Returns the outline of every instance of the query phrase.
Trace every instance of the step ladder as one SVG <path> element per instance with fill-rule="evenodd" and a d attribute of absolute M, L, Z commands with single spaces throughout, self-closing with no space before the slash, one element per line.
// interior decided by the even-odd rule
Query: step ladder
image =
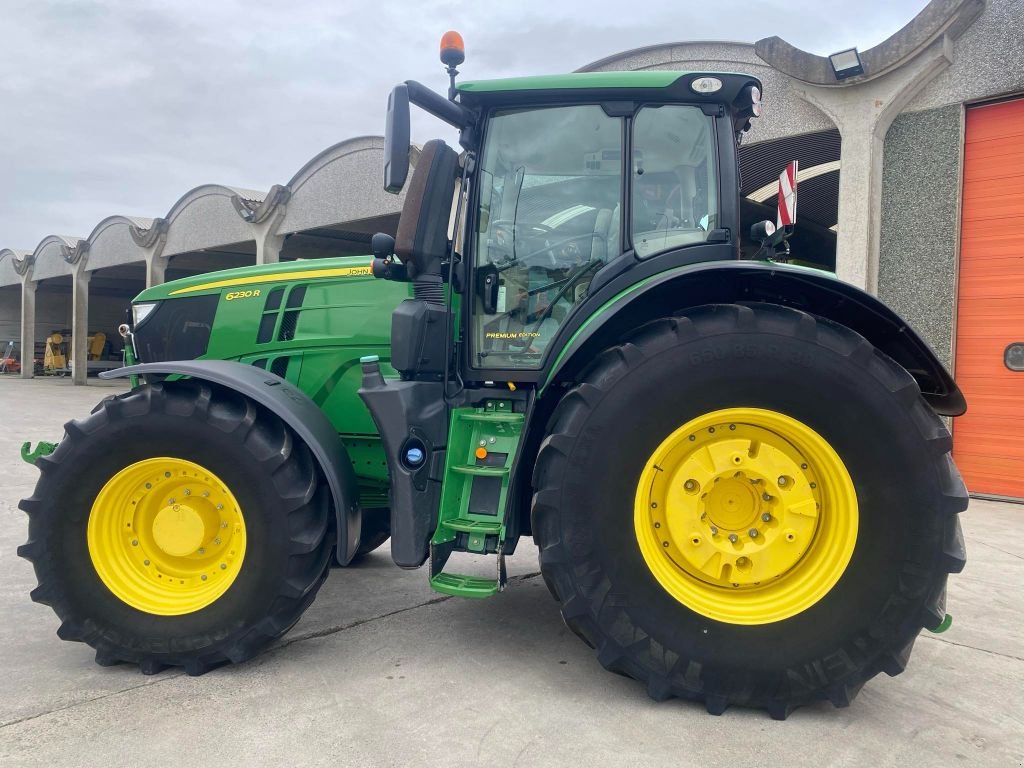
<path fill-rule="evenodd" d="M 504 555 L 508 492 L 515 459 L 519 449 L 525 415 L 513 412 L 513 400 L 487 400 L 482 408 L 457 408 L 452 411 L 447 450 L 447 463 L 440 504 L 438 524 L 431 541 L 430 564 L 430 584 L 438 592 L 461 597 L 482 598 L 494 595 L 504 588 L 507 578 Z M 448 573 L 443 570 L 453 551 L 497 556 L 495 578 Z"/>

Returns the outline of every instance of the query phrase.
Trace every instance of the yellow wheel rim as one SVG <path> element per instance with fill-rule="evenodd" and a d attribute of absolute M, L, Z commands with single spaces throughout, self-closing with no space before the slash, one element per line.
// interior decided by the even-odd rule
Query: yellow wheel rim
<path fill-rule="evenodd" d="M 87 541 L 92 564 L 103 583 L 123 602 L 143 612 L 159 615 L 179 615 L 195 612 L 213 603 L 225 593 L 240 573 L 246 549 L 246 529 L 240 506 L 228 487 L 214 474 L 198 464 L 183 459 L 162 457 L 137 462 L 119 471 L 102 487 L 92 506 L 87 525 Z"/>
<path fill-rule="evenodd" d="M 708 618 L 733 624 L 754 625 L 781 621 L 803 612 L 822 599 L 843 575 L 855 548 L 858 525 L 858 505 L 853 482 L 841 458 L 824 438 L 801 422 L 775 411 L 751 408 L 732 408 L 711 412 L 689 421 L 670 435 L 653 452 L 642 472 L 635 500 L 635 532 L 644 561 L 659 584 L 678 601 Z"/>

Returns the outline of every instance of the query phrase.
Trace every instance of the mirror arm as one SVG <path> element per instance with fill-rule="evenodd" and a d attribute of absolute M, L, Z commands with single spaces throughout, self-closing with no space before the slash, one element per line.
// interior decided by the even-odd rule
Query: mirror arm
<path fill-rule="evenodd" d="M 449 100 L 416 81 L 411 80 L 404 82 L 407 87 L 410 101 L 441 120 L 458 129 L 463 130 L 473 123 L 473 113 L 460 104 Z"/>

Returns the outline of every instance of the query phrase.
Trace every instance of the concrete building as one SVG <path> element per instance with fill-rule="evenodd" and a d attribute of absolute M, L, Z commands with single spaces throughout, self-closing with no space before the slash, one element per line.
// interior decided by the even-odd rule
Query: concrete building
<path fill-rule="evenodd" d="M 0 341 L 15 340 L 22 360 L 43 359 L 46 340 L 53 332 L 61 333 L 74 346 L 66 350 L 72 361 L 85 359 L 89 333 L 101 332 L 120 349 L 116 332 L 133 297 L 144 287 L 188 275 L 257 263 L 368 253 L 371 234 L 395 229 L 403 198 L 385 194 L 380 183 L 384 139 L 378 137 L 358 137 L 335 144 L 312 158 L 286 183 L 261 192 L 209 183 L 185 192 L 164 216 L 151 219 L 114 215 L 101 220 L 87 237 L 47 236 L 32 251 L 0 249 Z M 72 365 L 74 383 L 85 383 L 88 367 Z M 32 364 L 21 366 L 22 376 L 33 376 Z"/>
<path fill-rule="evenodd" d="M 800 160 L 800 218 L 793 244 L 795 256 L 835 269 L 840 277 L 878 294 L 917 327 L 958 377 L 972 409 L 955 427 L 956 456 L 972 488 L 995 495 L 1024 497 L 1024 478 L 1015 478 L 1024 459 L 1024 374 L 1010 369 L 1024 362 L 1024 257 L 1016 244 L 1024 213 L 1024 0 L 932 0 L 910 23 L 880 44 L 859 54 L 864 73 L 840 80 L 827 58 L 800 51 L 776 36 L 753 43 L 679 42 L 620 52 L 580 68 L 585 71 L 628 69 L 715 69 L 751 72 L 765 83 L 765 111 L 741 146 L 743 213 L 746 223 L 773 217 L 777 174 L 789 159 Z M 381 190 L 382 138 L 364 137 L 343 141 L 311 159 L 289 182 L 262 193 L 211 184 L 188 191 L 164 216 L 150 220 L 115 216 L 102 220 L 86 238 L 47 236 L 32 251 L 0 250 L 0 340 L 20 338 L 22 348 L 31 351 L 54 330 L 72 329 L 74 359 L 84 359 L 87 330 L 113 333 L 129 300 L 142 286 L 187 274 L 245 264 L 366 252 L 373 231 L 394 231 L 401 202 Z M 74 379 L 84 383 L 85 369 L 78 367 Z"/>

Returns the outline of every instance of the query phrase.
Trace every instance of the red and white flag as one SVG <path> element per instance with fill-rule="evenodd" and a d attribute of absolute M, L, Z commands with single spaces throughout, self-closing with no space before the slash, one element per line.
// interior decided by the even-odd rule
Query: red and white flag
<path fill-rule="evenodd" d="M 797 185 L 798 161 L 793 160 L 780 175 L 779 180 L 778 204 L 777 227 L 792 226 L 796 221 L 797 200 Z"/>

